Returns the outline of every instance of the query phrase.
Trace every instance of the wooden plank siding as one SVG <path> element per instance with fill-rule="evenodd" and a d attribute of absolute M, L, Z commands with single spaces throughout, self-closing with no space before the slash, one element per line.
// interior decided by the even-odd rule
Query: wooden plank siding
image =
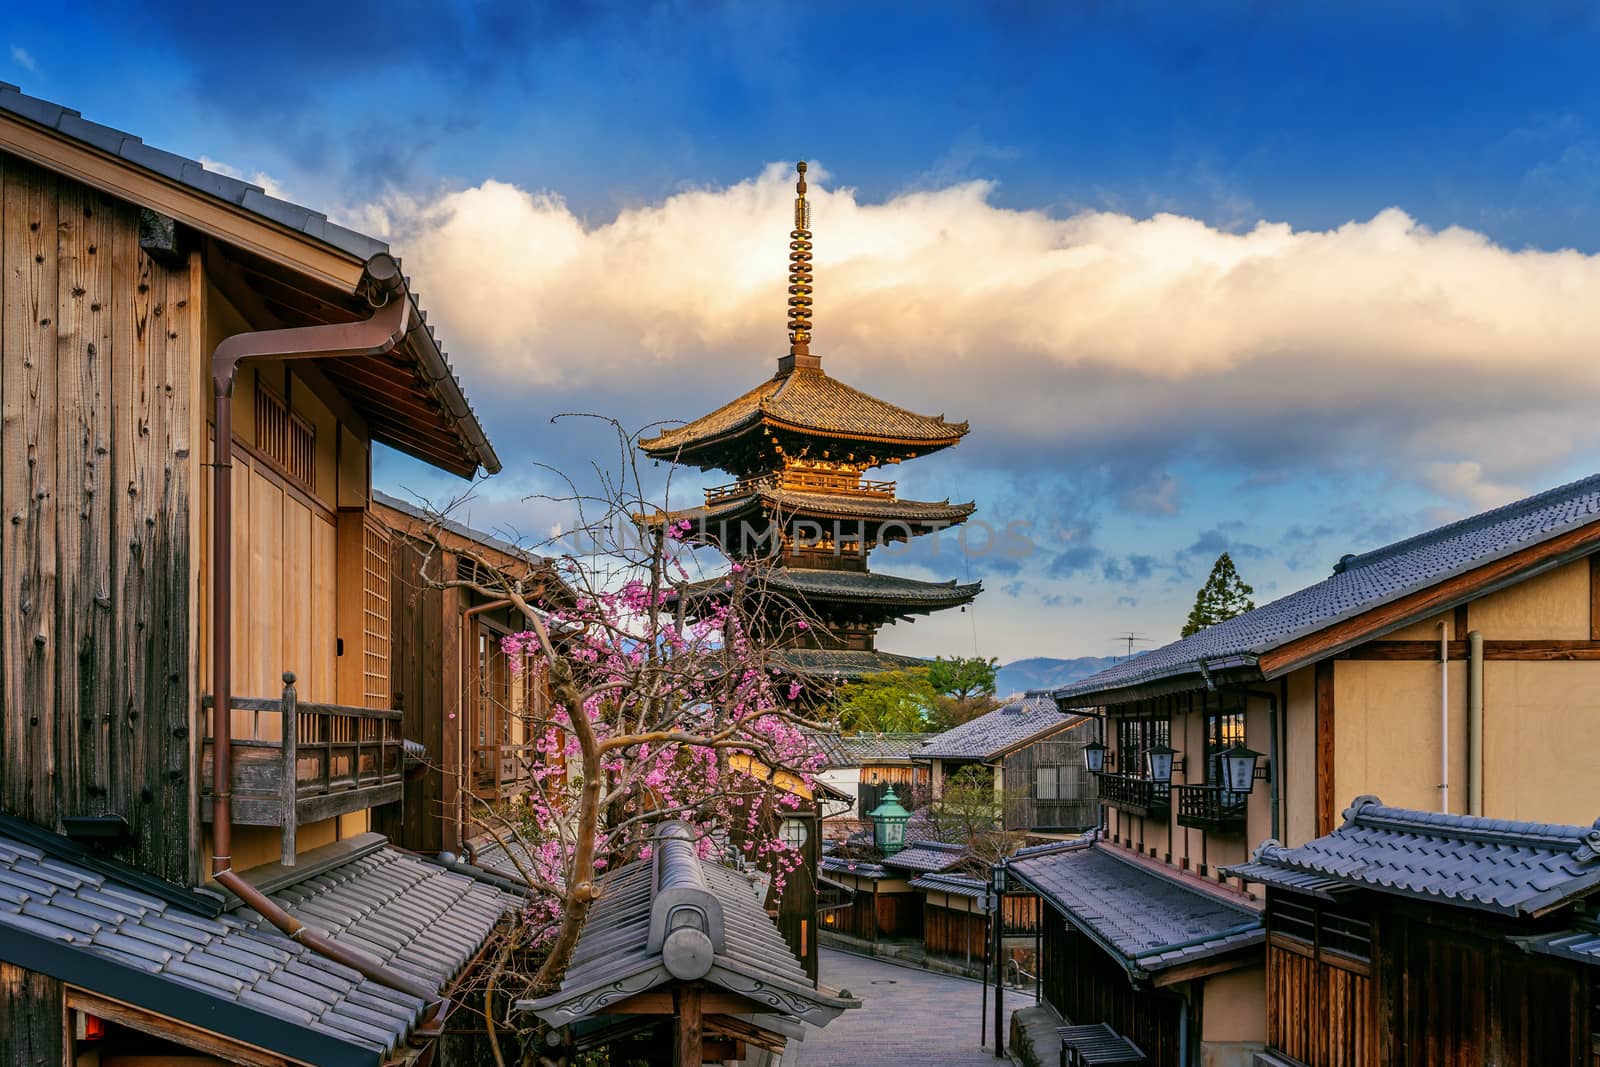
<path fill-rule="evenodd" d="M 1185 1067 L 1179 1048 L 1179 1002 L 1176 997 L 1162 992 L 1135 990 L 1123 968 L 1096 944 L 1053 912 L 1047 913 L 1041 938 L 1041 987 L 1044 999 L 1071 1024 L 1107 1023 L 1134 1042 L 1148 1056 L 1151 1067 Z"/>
<path fill-rule="evenodd" d="M 69 1041 L 66 1030 L 65 987 L 59 980 L 0 961 L 0 1062 L 12 1067 L 57 1067 L 68 1062 Z"/>
<path fill-rule="evenodd" d="M 1288 944 L 1275 942 L 1267 948 L 1267 1025 L 1271 1046 L 1310 1067 L 1361 1067 L 1372 1062 L 1373 1002 L 1371 978 L 1352 970 L 1316 960 L 1313 955 Z"/>
<path fill-rule="evenodd" d="M 1081 729 L 1066 732 L 1065 736 L 1034 742 L 1004 756 L 1001 762 L 1002 783 L 1007 802 L 1004 820 L 1006 829 L 1052 831 L 1085 829 L 1099 824 L 1099 806 L 1096 784 L 1086 770 L 1082 749 L 1095 735 L 1091 730 Z M 1040 771 L 1050 773 L 1053 783 L 1053 797 L 1040 797 Z"/>
<path fill-rule="evenodd" d="M 988 933 L 988 923 L 985 913 L 959 911 L 930 904 L 924 906 L 923 934 L 925 950 L 928 954 L 979 960 L 985 956 Z"/>
<path fill-rule="evenodd" d="M 172 269 L 149 260 L 138 247 L 138 209 L 0 153 L 0 512 L 0 710 L 0 775 L 4 810 L 55 830 L 64 815 L 117 813 L 129 820 L 133 838 L 118 856 L 177 882 L 191 879 L 192 597 L 193 401 L 198 312 L 190 297 L 196 262 Z"/>

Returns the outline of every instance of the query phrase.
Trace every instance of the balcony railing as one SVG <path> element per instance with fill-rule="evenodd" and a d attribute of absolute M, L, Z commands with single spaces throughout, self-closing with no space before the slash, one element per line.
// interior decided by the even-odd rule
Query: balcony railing
<path fill-rule="evenodd" d="M 893 499 L 897 488 L 894 481 L 864 479 L 852 472 L 786 470 L 706 489 L 706 505 L 711 506 L 726 500 L 746 496 L 761 489 L 790 489 L 842 495 L 887 499 Z"/>
<path fill-rule="evenodd" d="M 404 763 L 400 711 L 297 701 L 293 674 L 285 672 L 281 699 L 232 697 L 232 821 L 237 824 L 282 827 L 282 863 L 293 865 L 297 826 L 401 800 Z M 205 716 L 202 762 L 202 818 L 213 819 L 214 756 L 210 714 Z M 202 701 L 207 710 L 214 706 L 211 694 Z"/>
<path fill-rule="evenodd" d="M 1104 772 L 1096 775 L 1100 800 L 1127 814 L 1143 817 L 1163 817 L 1170 811 L 1170 785 L 1143 778 Z"/>
<path fill-rule="evenodd" d="M 1224 833 L 1243 833 L 1246 828 L 1247 795 L 1226 790 L 1216 786 L 1182 785 L 1173 787 L 1177 793 L 1178 805 L 1177 821 L 1179 825 L 1208 831 Z"/>

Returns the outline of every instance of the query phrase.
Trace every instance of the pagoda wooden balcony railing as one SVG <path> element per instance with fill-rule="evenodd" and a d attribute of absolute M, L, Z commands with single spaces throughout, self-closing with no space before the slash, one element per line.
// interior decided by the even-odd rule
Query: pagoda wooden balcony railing
<path fill-rule="evenodd" d="M 724 501 L 745 496 L 762 489 L 777 489 L 810 491 L 838 495 L 858 496 L 879 499 L 894 499 L 896 488 L 894 481 L 864 479 L 855 473 L 800 470 L 786 470 L 711 488 L 706 490 L 706 505 L 711 506 Z"/>
<path fill-rule="evenodd" d="M 1102 802 L 1116 807 L 1126 814 L 1144 817 L 1163 817 L 1170 812 L 1170 785 L 1163 783 L 1158 783 L 1145 778 L 1112 773 L 1100 773 L 1096 775 L 1099 797 Z"/>
<path fill-rule="evenodd" d="M 401 800 L 404 763 L 400 711 L 298 701 L 292 673 L 285 673 L 281 698 L 232 697 L 232 822 L 238 824 L 282 827 L 282 863 L 293 864 L 297 826 Z M 202 756 L 202 818 L 212 820 L 214 742 L 207 714 Z M 210 709 L 214 700 L 208 693 L 202 701 Z"/>
<path fill-rule="evenodd" d="M 1218 833 L 1243 833 L 1246 828 L 1247 795 L 1226 790 L 1216 786 L 1181 785 L 1172 787 L 1177 794 L 1177 821 L 1179 825 Z"/>
<path fill-rule="evenodd" d="M 496 801 L 526 794 L 534 788 L 532 769 L 536 761 L 543 758 L 536 743 L 479 745 L 471 749 L 471 788 L 475 796 L 488 801 Z"/>

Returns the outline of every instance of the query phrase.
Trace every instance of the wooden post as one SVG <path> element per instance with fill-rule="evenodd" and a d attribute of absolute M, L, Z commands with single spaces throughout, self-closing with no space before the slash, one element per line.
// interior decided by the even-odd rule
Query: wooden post
<path fill-rule="evenodd" d="M 295 687 L 296 675 L 286 670 L 282 675 L 283 686 L 281 721 L 282 753 L 280 793 L 283 810 L 281 825 L 281 864 L 293 867 L 297 850 L 297 700 Z"/>
<path fill-rule="evenodd" d="M 703 1024 L 701 990 L 699 984 L 686 984 L 674 990 L 674 1067 L 702 1067 Z"/>

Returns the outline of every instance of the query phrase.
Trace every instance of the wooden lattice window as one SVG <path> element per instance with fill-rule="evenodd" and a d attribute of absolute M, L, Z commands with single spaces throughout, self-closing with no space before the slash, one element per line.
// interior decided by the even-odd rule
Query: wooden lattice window
<path fill-rule="evenodd" d="M 269 388 L 257 382 L 255 393 L 256 448 L 306 488 L 315 491 L 316 458 L 315 427 L 290 410 L 286 402 Z"/>
<path fill-rule="evenodd" d="M 1277 937 L 1290 939 L 1307 947 L 1319 959 L 1327 952 L 1351 961 L 1370 962 L 1372 948 L 1371 919 L 1364 909 L 1354 905 L 1329 903 L 1284 893 L 1269 894 L 1267 927 Z"/>
<path fill-rule="evenodd" d="M 363 614 L 362 621 L 363 663 L 363 693 L 365 706 L 369 708 L 390 708 L 390 642 L 389 536 L 377 522 L 366 522 L 363 531 Z"/>

